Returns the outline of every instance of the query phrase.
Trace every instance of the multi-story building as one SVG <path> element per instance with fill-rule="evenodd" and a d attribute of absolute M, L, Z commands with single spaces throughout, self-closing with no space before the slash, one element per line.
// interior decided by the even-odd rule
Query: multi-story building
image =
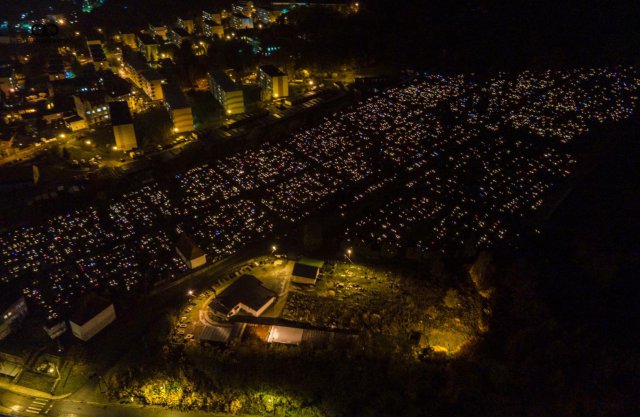
<path fill-rule="evenodd" d="M 174 133 L 179 133 L 192 131 L 194 127 L 193 122 L 192 108 L 188 104 L 186 99 L 179 87 L 174 84 L 163 84 L 162 87 L 165 106 L 169 114 L 173 124 L 172 128 Z"/>
<path fill-rule="evenodd" d="M 3 66 L 0 66 L 0 90 L 7 96 L 11 94 L 16 91 L 17 86 L 16 75 L 15 71 L 12 65 L 7 65 Z"/>
<path fill-rule="evenodd" d="M 109 70 L 109 64 L 103 49 L 101 45 L 95 44 L 90 44 L 89 47 L 89 51 L 96 71 L 105 70 Z"/>
<path fill-rule="evenodd" d="M 232 4 L 232 12 L 235 13 L 243 15 L 247 17 L 251 17 L 253 12 L 254 6 L 252 1 L 249 1 L 241 0 Z"/>
<path fill-rule="evenodd" d="M 65 126 L 73 132 L 86 129 L 88 128 L 88 125 L 86 119 L 82 118 L 76 114 L 71 116 L 64 119 L 65 125 Z"/>
<path fill-rule="evenodd" d="M 210 90 L 214 97 L 223 107 L 226 115 L 231 115 L 244 113 L 245 109 L 244 102 L 244 94 L 243 89 L 232 80 L 227 74 L 222 71 L 215 71 L 208 74 Z"/>
<path fill-rule="evenodd" d="M 49 81 L 61 80 L 66 78 L 66 72 L 64 64 L 61 56 L 57 53 L 50 56 L 48 66 L 48 71 L 47 69 Z"/>
<path fill-rule="evenodd" d="M 279 42 L 276 40 L 268 36 L 264 36 L 259 30 L 244 30 L 239 33 L 239 39 L 248 44 L 254 54 L 259 54 L 265 56 L 269 56 L 280 49 Z"/>
<path fill-rule="evenodd" d="M 191 36 L 185 29 L 178 27 L 174 28 L 172 28 L 170 32 L 170 41 L 176 45 L 176 46 L 180 47 L 182 43 L 186 40 L 191 40 Z"/>
<path fill-rule="evenodd" d="M 189 34 L 193 34 L 195 31 L 195 27 L 194 20 L 192 19 L 185 19 L 178 17 L 176 22 L 176 26 L 184 30 Z"/>
<path fill-rule="evenodd" d="M 109 103 L 109 107 L 111 115 L 111 120 L 115 141 L 115 145 L 118 150 L 127 151 L 138 147 L 132 118 L 128 104 L 124 101 L 117 101 L 115 102 Z"/>
<path fill-rule="evenodd" d="M 286 97 L 289 95 L 288 86 L 288 75 L 273 65 L 264 65 L 259 68 L 258 73 L 259 81 L 262 91 L 262 98 L 265 100 L 278 99 Z"/>
<path fill-rule="evenodd" d="M 0 340 L 2 340 L 14 331 L 22 322 L 26 316 L 28 311 L 25 299 L 22 293 L 17 290 L 10 290 L 4 289 L 0 294 Z"/>
<path fill-rule="evenodd" d="M 148 27 L 149 31 L 155 36 L 159 36 L 161 39 L 165 40 L 167 39 L 168 31 L 168 27 L 165 25 L 159 25 L 149 24 Z"/>
<path fill-rule="evenodd" d="M 138 50 L 137 39 L 137 35 L 133 32 L 123 32 L 116 34 L 113 38 L 115 42 L 118 42 L 129 47 L 134 50 Z"/>
<path fill-rule="evenodd" d="M 150 68 L 139 53 L 125 53 L 123 56 L 122 70 L 125 76 L 129 78 L 137 87 L 142 89 L 149 98 L 153 101 L 162 100 L 163 96 L 162 89 L 162 84 L 166 83 L 166 80 L 155 70 Z"/>
<path fill-rule="evenodd" d="M 280 15 L 282 15 L 282 11 L 269 6 L 261 6 L 256 8 L 255 16 L 257 21 L 267 25 L 275 22 Z"/>
<path fill-rule="evenodd" d="M 248 29 L 252 29 L 254 25 L 253 24 L 253 19 L 242 14 L 235 13 L 231 16 L 230 23 L 231 27 L 237 30 Z"/>
<path fill-rule="evenodd" d="M 109 122 L 110 115 L 108 106 L 107 106 L 104 94 L 101 92 L 89 92 L 73 95 L 73 97 L 76 113 L 80 117 L 84 119 L 89 127 L 104 124 Z"/>
<path fill-rule="evenodd" d="M 222 18 L 221 13 L 215 12 L 203 11 L 202 14 L 202 21 L 209 20 L 219 25 L 223 24 L 222 23 Z"/>
<path fill-rule="evenodd" d="M 222 25 L 215 22 L 216 21 L 205 19 L 207 20 L 203 20 L 202 27 L 204 36 L 210 38 L 218 37 L 220 39 L 224 38 L 224 29 Z"/>
<path fill-rule="evenodd" d="M 360 4 L 356 1 L 350 0 L 308 0 L 304 1 L 296 0 L 289 1 L 285 0 L 278 0 L 271 3 L 273 8 L 281 10 L 290 10 L 301 7 L 305 7 L 322 8 L 334 10 L 338 12 L 347 14 L 350 13 L 357 12 Z"/>
<path fill-rule="evenodd" d="M 157 60 L 159 56 L 159 49 L 160 45 L 153 37 L 147 34 L 143 33 L 139 33 L 137 36 L 137 42 L 138 48 L 147 61 L 151 62 Z"/>

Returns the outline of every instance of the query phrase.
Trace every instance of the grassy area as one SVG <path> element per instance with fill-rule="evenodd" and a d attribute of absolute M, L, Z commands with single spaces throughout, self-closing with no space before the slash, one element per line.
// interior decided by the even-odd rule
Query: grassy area
<path fill-rule="evenodd" d="M 222 107 L 218 104 L 210 93 L 206 92 L 201 92 L 193 91 L 188 94 L 188 98 L 192 105 L 194 123 L 197 129 L 204 130 L 215 128 L 223 121 L 224 116 Z"/>
<path fill-rule="evenodd" d="M 134 126 L 139 148 L 153 147 L 157 145 L 163 145 L 169 143 L 172 135 L 171 129 L 172 125 L 168 112 L 163 108 L 153 108 L 142 113 L 137 114 L 134 120 Z"/>
<path fill-rule="evenodd" d="M 429 346 L 437 350 L 453 353 L 458 351 L 478 334 L 478 325 L 481 315 L 481 300 L 475 291 L 462 288 L 443 288 L 422 276 L 419 280 L 405 275 L 401 272 L 350 263 L 339 262 L 328 268 L 323 278 L 314 286 L 294 286 L 295 290 L 290 292 L 283 314 L 284 318 L 316 325 L 343 328 L 395 338 L 399 341 L 406 341 L 416 333 L 422 335 L 421 340 L 424 347 Z"/>

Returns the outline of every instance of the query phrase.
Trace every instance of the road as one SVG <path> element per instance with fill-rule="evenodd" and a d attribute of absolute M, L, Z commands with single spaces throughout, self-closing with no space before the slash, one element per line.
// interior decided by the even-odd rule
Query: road
<path fill-rule="evenodd" d="M 12 410 L 9 414 L 0 414 L 0 417 L 17 416 L 36 416 L 41 415 L 61 417 L 183 417 L 221 417 L 230 415 L 225 413 L 214 413 L 193 411 L 189 412 L 170 410 L 159 407 L 154 407 L 135 405 L 91 403 L 68 399 L 53 400 L 16 394 L 6 391 L 0 391 L 0 406 Z"/>
<path fill-rule="evenodd" d="M 55 402 L 48 399 L 24 395 L 14 393 L 2 390 L 0 393 L 0 405 L 12 410 L 17 415 L 32 415 L 47 414 Z"/>

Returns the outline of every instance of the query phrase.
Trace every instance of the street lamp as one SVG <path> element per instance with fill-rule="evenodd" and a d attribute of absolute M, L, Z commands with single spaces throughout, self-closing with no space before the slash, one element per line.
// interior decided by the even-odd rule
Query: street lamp
<path fill-rule="evenodd" d="M 118 148 L 115 144 L 112 148 L 112 150 L 117 151 L 118 149 Z"/>
<path fill-rule="evenodd" d="M 277 249 L 277 246 L 276 245 L 272 245 L 271 250 L 272 248 L 272 250 L 271 254 L 273 255 Z"/>
<path fill-rule="evenodd" d="M 191 296 L 193 296 L 194 292 L 192 289 L 189 289 L 188 291 L 188 295 Z"/>
<path fill-rule="evenodd" d="M 350 257 L 351 257 L 352 253 L 352 251 L 349 247 L 349 249 L 347 249 L 345 256 L 353 265 L 353 262 Z"/>

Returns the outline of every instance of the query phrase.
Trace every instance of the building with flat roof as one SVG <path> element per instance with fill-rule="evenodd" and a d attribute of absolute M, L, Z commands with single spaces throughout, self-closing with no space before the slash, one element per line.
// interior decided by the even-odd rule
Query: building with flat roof
<path fill-rule="evenodd" d="M 195 31 L 195 24 L 193 19 L 183 18 L 178 17 L 176 20 L 176 26 L 183 29 L 189 34 L 193 34 Z"/>
<path fill-rule="evenodd" d="M 179 133 L 192 131 L 194 128 L 192 110 L 180 88 L 174 84 L 163 84 L 162 87 L 165 106 L 169 114 L 173 124 L 172 128 L 174 133 Z"/>
<path fill-rule="evenodd" d="M 152 101 L 163 100 L 162 85 L 167 81 L 156 70 L 149 67 L 140 53 L 136 53 L 126 52 L 123 56 L 122 70 L 125 76 L 131 80 L 138 88 L 142 89 Z"/>
<path fill-rule="evenodd" d="M 0 66 L 0 89 L 5 95 L 9 95 L 17 90 L 17 83 L 16 74 L 15 70 L 12 65 L 7 65 L 5 66 Z"/>
<path fill-rule="evenodd" d="M 277 18 L 282 15 L 282 11 L 269 6 L 260 6 L 256 8 L 256 13 L 255 11 L 256 20 L 259 22 L 267 25 L 276 22 Z"/>
<path fill-rule="evenodd" d="M 191 34 L 184 29 L 180 27 L 175 27 L 177 28 L 172 28 L 170 31 L 170 41 L 176 45 L 176 46 L 180 47 L 184 41 L 189 40 L 191 40 Z"/>
<path fill-rule="evenodd" d="M 147 61 L 156 61 L 159 56 L 159 49 L 160 45 L 153 37 L 147 34 L 143 33 L 139 33 L 137 36 L 137 44 L 139 50 Z"/>
<path fill-rule="evenodd" d="M 244 93 L 242 87 L 235 83 L 227 74 L 222 71 L 215 71 L 208 74 L 210 90 L 214 97 L 223 107 L 226 115 L 231 115 L 244 113 L 245 109 L 244 100 Z"/>
<path fill-rule="evenodd" d="M 247 29 L 251 29 L 254 27 L 253 23 L 253 19 L 242 14 L 234 13 L 231 17 L 230 22 L 231 28 L 238 30 Z"/>
<path fill-rule="evenodd" d="M 209 20 L 219 25 L 223 24 L 222 23 L 222 17 L 221 13 L 204 10 L 201 17 L 203 21 L 208 20 Z"/>
<path fill-rule="evenodd" d="M 87 129 L 88 127 L 87 121 L 76 114 L 71 116 L 64 119 L 65 125 L 65 126 L 73 132 L 75 132 L 81 130 Z"/>
<path fill-rule="evenodd" d="M 84 119 L 89 127 L 105 124 L 109 122 L 110 116 L 109 109 L 106 103 L 106 99 L 104 93 L 101 91 L 97 91 L 93 92 L 87 92 L 73 95 L 73 99 L 76 112 L 78 116 Z"/>
<path fill-rule="evenodd" d="M 254 7 L 254 3 L 250 0 L 238 0 L 231 4 L 233 5 L 231 7 L 233 13 L 241 14 L 248 17 L 252 16 L 253 11 Z"/>
<path fill-rule="evenodd" d="M 127 103 L 123 101 L 109 102 L 109 107 L 113 132 L 115 140 L 115 146 L 120 150 L 126 151 L 137 148 L 137 141 L 133 121 L 129 107 Z"/>
<path fill-rule="evenodd" d="M 73 334 L 79 339 L 84 341 L 88 341 L 115 320 L 116 316 L 115 309 L 112 303 L 107 299 L 91 293 L 82 299 L 79 306 L 70 318 L 69 323 Z"/>
<path fill-rule="evenodd" d="M 268 307 L 272 305 L 276 299 L 277 295 L 275 292 L 265 287 L 262 282 L 253 276 L 248 275 L 244 275 L 240 277 L 222 292 L 216 296 L 210 305 L 214 312 L 230 317 L 243 312 L 252 316 L 257 317 L 264 313 Z"/>
<path fill-rule="evenodd" d="M 324 264 L 324 261 L 315 260 L 307 258 L 303 258 L 294 264 L 294 267 L 292 273 L 292 282 L 303 284 L 307 284 L 311 285 L 315 284 L 319 275 L 320 271 Z"/>
<path fill-rule="evenodd" d="M 18 328 L 28 313 L 27 305 L 23 294 L 18 290 L 14 288 L 2 288 L 0 291 L 0 340 L 4 339 Z"/>
<path fill-rule="evenodd" d="M 168 27 L 165 25 L 157 25 L 150 23 L 148 26 L 148 30 L 155 36 L 156 36 L 160 37 L 163 41 L 167 39 L 168 31 Z"/>
<path fill-rule="evenodd" d="M 43 325 L 43 328 L 48 335 L 51 339 L 55 339 L 59 337 L 67 331 L 67 325 L 65 321 L 59 319 L 57 320 L 52 320 Z"/>
<path fill-rule="evenodd" d="M 109 69 L 109 64 L 107 60 L 106 56 L 101 44 L 88 44 L 90 56 L 93 62 L 94 67 L 96 71 L 107 70 Z"/>
<path fill-rule="evenodd" d="M 198 268 L 206 263 L 206 255 L 202 249 L 185 233 L 182 233 L 176 245 L 176 251 L 182 260 L 192 269 Z"/>
<path fill-rule="evenodd" d="M 224 38 L 224 28 L 221 24 L 217 23 L 213 20 L 205 19 L 202 24 L 203 33 L 205 37 L 212 38 L 216 37 L 220 39 Z"/>
<path fill-rule="evenodd" d="M 259 67 L 259 83 L 261 87 L 263 100 L 268 100 L 288 97 L 289 93 L 288 86 L 288 75 L 273 65 L 264 65 Z"/>

